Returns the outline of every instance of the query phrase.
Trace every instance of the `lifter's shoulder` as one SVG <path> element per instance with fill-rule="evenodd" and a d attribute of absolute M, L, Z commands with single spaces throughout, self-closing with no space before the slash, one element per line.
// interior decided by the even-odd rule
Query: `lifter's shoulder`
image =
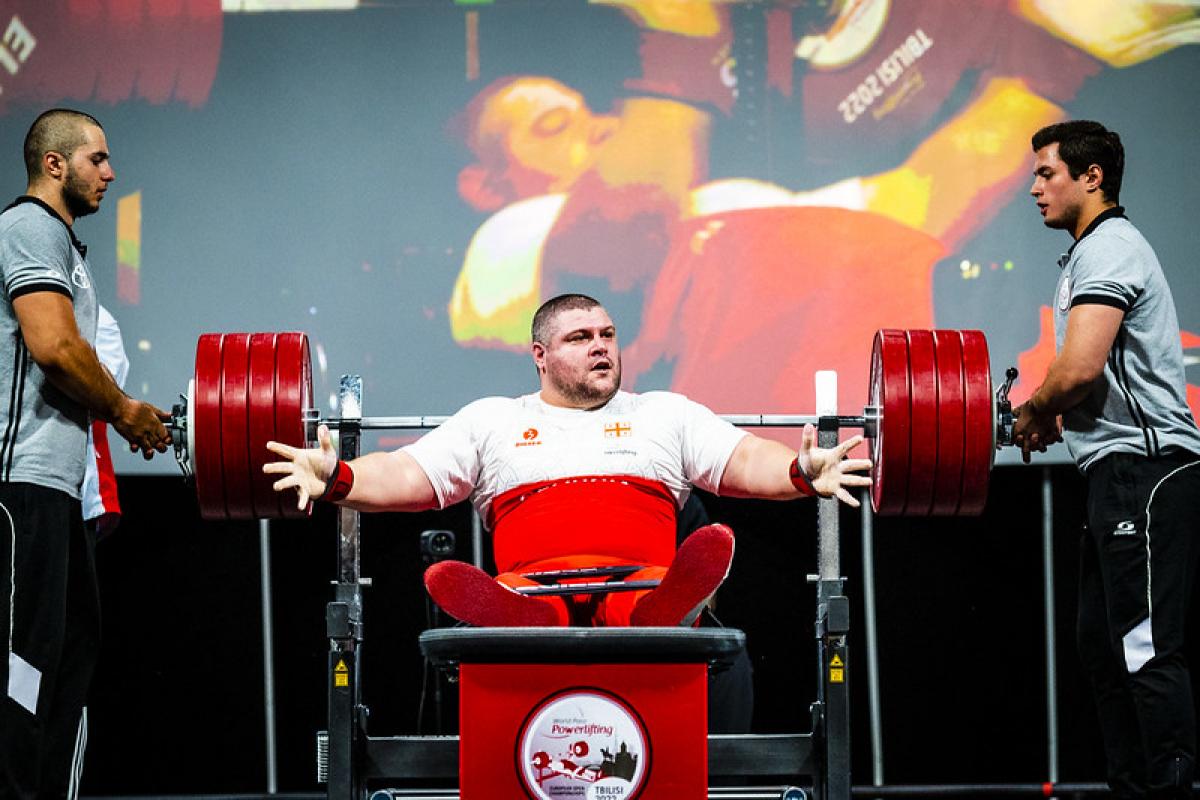
<path fill-rule="evenodd" d="M 712 413 L 706 407 L 679 393 L 663 390 L 656 390 L 642 393 L 619 393 L 608 407 L 608 412 L 618 414 L 633 413 L 658 419 L 679 422 Z"/>
<path fill-rule="evenodd" d="M 698 405 L 695 401 L 682 394 L 666 390 L 655 390 L 642 393 L 628 395 L 638 403 L 651 406 L 673 407 L 680 407 Z"/>
<path fill-rule="evenodd" d="M 518 413 L 522 407 L 522 398 L 516 398 L 500 396 L 488 396 L 470 402 L 453 415 L 453 418 L 472 419 L 493 419 L 503 415 Z"/>

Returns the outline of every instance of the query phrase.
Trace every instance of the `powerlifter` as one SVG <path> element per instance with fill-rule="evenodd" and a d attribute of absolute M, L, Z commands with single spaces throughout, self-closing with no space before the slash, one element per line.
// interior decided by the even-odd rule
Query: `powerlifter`
<path fill-rule="evenodd" d="M 273 484 L 276 491 L 297 490 L 301 508 L 312 499 L 330 501 L 363 511 L 417 511 L 443 508 L 468 498 L 493 534 L 495 560 L 501 574 L 494 580 L 472 565 L 455 561 L 437 562 L 425 572 L 425 584 L 435 603 L 458 620 L 480 626 L 636 625 L 649 626 L 690 624 L 728 573 L 735 547 L 732 532 L 724 525 L 709 525 L 693 533 L 676 551 L 676 515 L 694 486 L 720 495 L 785 500 L 818 494 L 858 506 L 849 488 L 869 486 L 870 460 L 846 458 L 863 439 L 858 435 L 830 449 L 816 447 L 814 427 L 806 425 L 799 453 L 782 443 L 743 432 L 699 404 L 670 392 L 620 392 L 621 362 L 615 326 L 601 303 L 585 295 L 565 294 L 546 301 L 533 316 L 531 349 L 541 391 L 516 398 L 490 397 L 473 402 L 413 444 L 391 452 L 371 453 L 347 463 L 338 459 L 327 428 L 318 428 L 319 448 L 299 449 L 271 441 L 267 447 L 285 460 L 264 465 L 264 472 L 283 476 Z M 661 580 L 655 589 L 573 598 L 522 595 L 511 587 L 534 584 L 530 572 L 638 565 L 627 580 Z"/>

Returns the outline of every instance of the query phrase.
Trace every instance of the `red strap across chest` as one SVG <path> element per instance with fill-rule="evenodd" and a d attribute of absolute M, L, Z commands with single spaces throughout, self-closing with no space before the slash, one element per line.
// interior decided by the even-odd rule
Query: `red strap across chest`
<path fill-rule="evenodd" d="M 518 487 L 498 496 L 492 504 L 490 526 L 494 534 L 494 549 L 497 566 L 500 572 L 519 571 L 538 562 L 566 556 L 597 556 L 605 560 L 654 566 L 667 566 L 674 556 L 676 507 L 673 495 L 662 483 L 629 476 L 583 476 L 541 482 Z"/>

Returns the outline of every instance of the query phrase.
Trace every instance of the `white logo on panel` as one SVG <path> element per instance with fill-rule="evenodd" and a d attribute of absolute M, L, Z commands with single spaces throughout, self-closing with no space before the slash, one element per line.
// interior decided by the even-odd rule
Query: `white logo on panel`
<path fill-rule="evenodd" d="M 645 729 L 635 712 L 618 697 L 596 689 L 575 689 L 549 697 L 528 718 L 517 739 L 517 757 L 520 777 L 531 797 L 540 800 L 563 800 L 568 797 L 583 800 L 632 800 L 642 789 L 649 773 L 650 749 Z"/>

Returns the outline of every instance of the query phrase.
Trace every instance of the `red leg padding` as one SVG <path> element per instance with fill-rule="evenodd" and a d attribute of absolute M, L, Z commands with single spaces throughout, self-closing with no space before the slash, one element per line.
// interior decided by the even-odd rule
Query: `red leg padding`
<path fill-rule="evenodd" d="M 553 605 L 536 598 L 524 596 L 501 584 L 473 565 L 457 561 L 443 561 L 434 564 L 425 571 L 424 580 L 428 592 L 435 603 L 454 618 L 472 625 L 487 627 L 536 627 L 561 625 L 558 613 Z"/>
<path fill-rule="evenodd" d="M 716 590 L 728 575 L 734 552 L 734 537 L 731 528 L 720 524 L 712 524 L 699 529 L 690 535 L 679 548 L 673 561 L 658 587 L 640 599 L 631 614 L 630 624 L 634 626 L 675 626 L 691 623 L 701 606 Z"/>
<path fill-rule="evenodd" d="M 716 590 L 728 575 L 734 552 L 733 531 L 725 525 L 713 524 L 693 532 L 678 550 L 670 568 L 648 567 L 629 576 L 630 580 L 662 577 L 660 585 L 652 591 L 609 595 L 601 602 L 594 624 L 650 627 L 687 625 L 693 622 L 702 605 Z M 512 572 L 495 579 L 470 564 L 457 561 L 443 561 L 428 567 L 423 578 L 433 601 L 455 619 L 480 627 L 548 627 L 569 625 L 567 606 L 562 597 L 524 597 L 509 586 L 536 584 Z"/>

